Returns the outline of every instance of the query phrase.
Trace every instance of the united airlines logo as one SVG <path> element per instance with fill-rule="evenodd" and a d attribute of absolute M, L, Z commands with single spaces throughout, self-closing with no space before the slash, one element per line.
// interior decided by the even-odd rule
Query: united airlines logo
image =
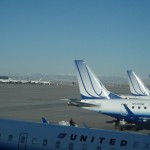
<path fill-rule="evenodd" d="M 66 137 L 67 133 L 60 133 L 57 137 L 57 138 L 62 139 Z"/>
<path fill-rule="evenodd" d="M 57 137 L 58 139 L 62 139 L 66 138 L 66 136 L 68 137 L 70 141 L 74 142 L 77 141 L 81 143 L 83 143 L 87 142 L 93 144 L 91 143 L 96 144 L 97 144 L 100 149 L 102 150 L 102 147 L 105 145 L 110 146 L 110 149 L 108 150 L 116 150 L 120 147 L 125 147 L 122 149 L 126 148 L 124 149 L 130 149 L 132 148 L 137 150 L 138 149 L 146 150 L 150 150 L 150 142 L 138 140 L 134 139 L 136 140 L 130 138 L 130 140 L 124 139 L 120 138 L 122 137 L 115 138 L 111 137 L 112 138 L 108 138 L 101 136 L 97 137 L 93 136 L 89 136 L 80 134 L 81 135 L 75 134 L 59 133 Z M 59 145 L 59 141 L 60 142 L 59 140 L 57 144 Z M 145 138 L 149 138 L 148 136 Z"/>

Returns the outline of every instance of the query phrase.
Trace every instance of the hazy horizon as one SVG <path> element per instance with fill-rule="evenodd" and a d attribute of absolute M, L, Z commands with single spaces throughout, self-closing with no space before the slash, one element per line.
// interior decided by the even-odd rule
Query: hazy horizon
<path fill-rule="evenodd" d="M 11 75 L 7 77 L 10 77 L 11 79 L 24 80 L 36 80 L 38 81 L 40 79 L 45 81 L 60 82 L 76 82 L 77 84 L 78 80 L 77 82 L 77 77 L 76 75 L 54 74 L 56 75 L 52 74 L 47 75 L 41 74 L 31 74 L 33 75 L 29 74 L 31 75 Z M 128 79 L 127 77 L 113 76 L 97 76 L 102 83 L 108 85 L 129 85 Z M 150 78 L 141 78 L 144 83 L 148 86 L 150 86 Z M 1 74 L 0 76 L 2 76 Z"/>

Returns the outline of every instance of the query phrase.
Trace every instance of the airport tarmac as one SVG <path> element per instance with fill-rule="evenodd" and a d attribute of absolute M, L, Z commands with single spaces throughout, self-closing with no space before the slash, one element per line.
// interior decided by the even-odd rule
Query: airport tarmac
<path fill-rule="evenodd" d="M 67 104 L 67 100 L 65 99 L 74 98 L 80 98 L 79 89 L 78 85 L 42 85 L 34 84 L 36 85 L 28 84 L 0 84 L 0 118 L 21 120 L 37 122 L 41 122 L 41 117 L 45 117 L 51 122 L 49 123 L 54 123 L 58 124 L 59 121 L 69 121 L 70 118 L 74 118 L 73 119 L 79 126 L 83 126 L 84 121 L 86 123 L 88 127 L 103 129 L 113 130 L 117 130 L 112 126 L 111 122 L 114 118 L 100 114 L 74 106 L 68 106 Z M 119 94 L 129 94 L 129 87 L 124 86 L 122 87 L 107 87 L 107 90 L 108 89 Z M 137 132 L 146 133 L 150 134 L 150 130 L 139 130 L 141 131 L 136 131 Z M 125 131 L 128 132 L 135 132 L 135 131 Z"/>

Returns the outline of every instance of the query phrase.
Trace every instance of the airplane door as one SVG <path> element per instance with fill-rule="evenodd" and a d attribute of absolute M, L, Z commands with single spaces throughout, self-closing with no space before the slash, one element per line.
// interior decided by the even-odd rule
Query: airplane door
<path fill-rule="evenodd" d="M 27 141 L 28 133 L 21 133 L 19 138 L 18 149 L 21 150 L 26 150 L 26 145 Z"/>

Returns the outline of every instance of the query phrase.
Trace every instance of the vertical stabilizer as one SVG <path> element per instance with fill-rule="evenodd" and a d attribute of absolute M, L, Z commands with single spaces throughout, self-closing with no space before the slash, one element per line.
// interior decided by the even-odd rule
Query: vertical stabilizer
<path fill-rule="evenodd" d="M 113 99 L 120 98 L 119 96 L 113 93 L 109 92 L 99 80 L 98 78 L 85 62 L 82 60 L 75 60 L 75 64 L 77 71 L 77 75 L 79 86 L 80 91 L 82 99 Z"/>
<path fill-rule="evenodd" d="M 75 64 L 77 71 L 77 75 L 79 86 L 80 91 L 82 99 L 110 99 L 108 95 L 108 92 L 103 85 L 98 79 L 94 73 L 92 71 L 86 64 L 83 60 L 75 60 Z"/>
<path fill-rule="evenodd" d="M 150 91 L 149 90 L 139 77 L 131 70 L 127 70 L 127 73 L 130 87 L 131 93 L 136 96 L 149 96 L 150 95 Z"/>

